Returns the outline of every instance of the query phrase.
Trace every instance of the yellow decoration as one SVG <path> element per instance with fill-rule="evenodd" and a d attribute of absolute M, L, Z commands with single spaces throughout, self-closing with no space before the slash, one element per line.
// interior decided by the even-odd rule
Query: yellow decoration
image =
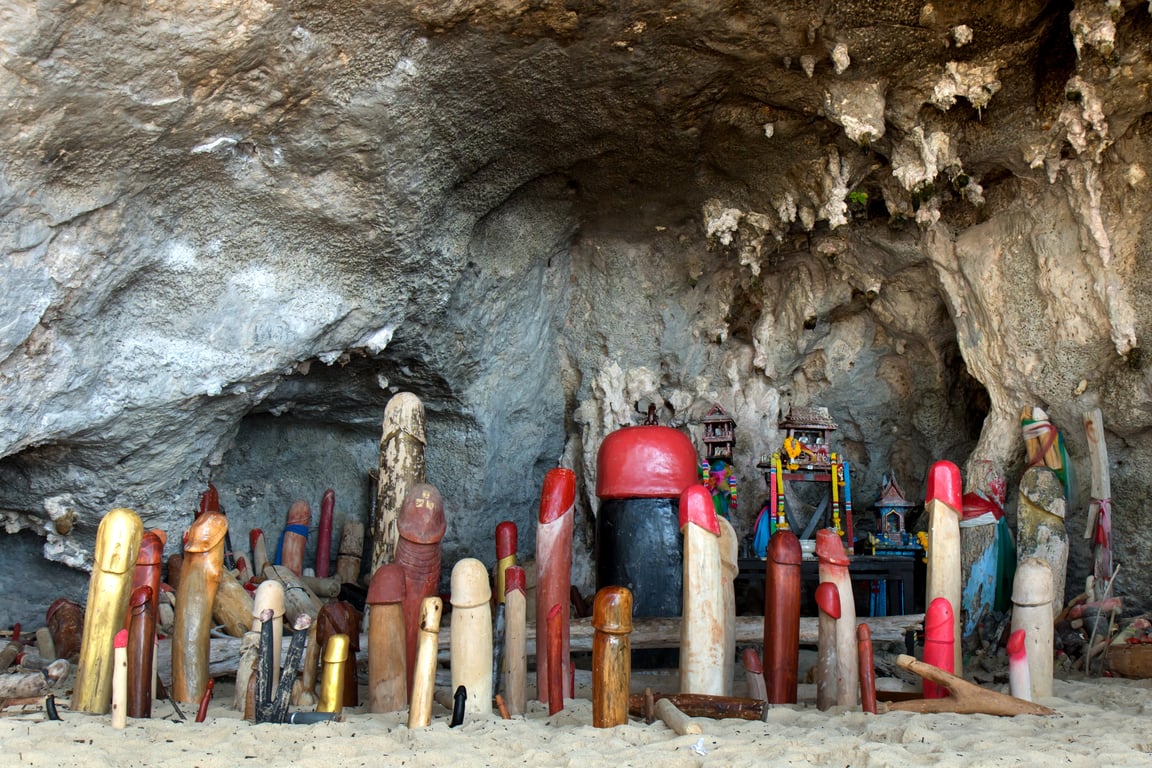
<path fill-rule="evenodd" d="M 789 470 L 797 470 L 799 465 L 795 460 L 802 454 L 803 447 L 797 438 L 790 436 L 784 439 L 783 447 L 784 451 L 788 458 L 788 466 Z"/>
<path fill-rule="evenodd" d="M 928 536 L 927 532 L 921 531 L 916 534 L 917 541 L 923 549 L 926 555 L 921 560 L 927 564 L 928 560 L 927 554 L 928 552 Z"/>

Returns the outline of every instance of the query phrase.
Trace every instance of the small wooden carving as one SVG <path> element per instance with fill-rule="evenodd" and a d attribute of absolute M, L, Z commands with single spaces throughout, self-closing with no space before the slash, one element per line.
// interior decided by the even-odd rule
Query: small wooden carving
<path fill-rule="evenodd" d="M 415 670 L 408 721 L 408 728 L 426 727 L 431 721 L 431 709 L 434 695 L 440 621 L 442 613 L 442 600 L 438 597 L 429 597 L 424 599 L 421 608 Z"/>
<path fill-rule="evenodd" d="M 367 602 L 370 607 L 368 637 L 368 709 L 374 713 L 392 712 L 402 710 L 408 701 L 405 627 L 403 605 L 405 583 L 403 567 L 396 563 L 381 565 L 374 574 L 368 591 Z"/>
<path fill-rule="evenodd" d="M 632 627 L 632 593 L 625 587 L 611 586 L 600 589 L 594 601 L 592 624 L 596 630 L 593 641 L 593 726 L 599 728 L 608 728 L 628 723 L 628 700 L 631 671 L 629 635 Z"/>
<path fill-rule="evenodd" d="M 492 634 L 491 595 L 487 570 L 482 562 L 473 558 L 465 558 L 458 561 L 452 570 L 451 585 L 452 618 L 450 627 L 452 688 L 466 687 L 468 695 L 467 710 L 471 714 L 486 715 L 492 711 L 492 692 L 493 638 Z"/>

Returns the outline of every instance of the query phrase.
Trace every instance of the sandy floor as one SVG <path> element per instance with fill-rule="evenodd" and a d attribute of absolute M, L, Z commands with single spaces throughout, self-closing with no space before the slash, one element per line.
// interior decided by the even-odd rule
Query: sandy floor
<path fill-rule="evenodd" d="M 218 768 L 245 766 L 382 766 L 476 768 L 483 766 L 572 766 L 576 768 L 642 768 L 708 765 L 725 766 L 941 766 L 948 768 L 987 766 L 1152 766 L 1152 686 L 1147 680 L 1056 681 L 1054 697 L 1042 701 L 1061 713 L 1055 717 L 1000 718 L 982 715 L 865 714 L 858 711 L 819 711 L 809 704 L 773 707 L 766 722 L 697 720 L 705 736 L 678 736 L 658 721 L 650 726 L 638 721 L 612 729 L 594 729 L 591 724 L 591 701 L 580 698 L 569 701 L 565 710 L 550 718 L 544 705 L 534 703 L 526 718 L 503 721 L 496 716 L 468 721 L 462 727 L 448 729 L 448 711 L 437 705 L 431 727 L 409 731 L 405 713 L 374 716 L 346 709 L 344 722 L 313 725 L 250 725 L 222 704 L 231 699 L 231 685 L 221 684 L 206 723 L 176 722 L 169 703 L 157 702 L 153 720 L 130 720 L 126 730 L 112 729 L 109 718 L 61 711 L 62 722 L 47 721 L 39 708 L 9 708 L 0 719 L 0 765 L 38 766 Z M 634 677 L 634 688 L 647 682 Z"/>

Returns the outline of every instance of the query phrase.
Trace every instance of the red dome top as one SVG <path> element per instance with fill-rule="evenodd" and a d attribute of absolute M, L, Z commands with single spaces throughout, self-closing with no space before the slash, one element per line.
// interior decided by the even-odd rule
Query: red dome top
<path fill-rule="evenodd" d="M 678 498 L 685 489 L 697 482 L 698 458 L 690 439 L 677 429 L 661 426 L 634 426 L 620 429 L 606 436 L 599 449 L 597 459 L 597 496 L 602 499 L 652 498 Z"/>

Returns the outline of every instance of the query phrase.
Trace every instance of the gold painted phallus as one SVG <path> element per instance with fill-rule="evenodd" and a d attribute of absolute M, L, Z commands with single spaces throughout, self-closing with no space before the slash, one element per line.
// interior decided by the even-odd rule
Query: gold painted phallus
<path fill-rule="evenodd" d="M 117 508 L 108 512 L 101 521 L 96 538 L 93 569 L 91 573 L 80 655 L 71 703 L 71 710 L 100 714 L 109 713 L 112 699 L 113 645 L 116 633 L 124 626 L 135 566 L 143 533 L 143 525 L 138 515 L 131 509 Z"/>
<path fill-rule="evenodd" d="M 344 668 L 349 656 L 350 638 L 345 634 L 334 634 L 329 637 L 324 647 L 322 672 L 319 701 L 316 707 L 317 712 L 341 713 L 343 706 L 345 674 Z"/>

